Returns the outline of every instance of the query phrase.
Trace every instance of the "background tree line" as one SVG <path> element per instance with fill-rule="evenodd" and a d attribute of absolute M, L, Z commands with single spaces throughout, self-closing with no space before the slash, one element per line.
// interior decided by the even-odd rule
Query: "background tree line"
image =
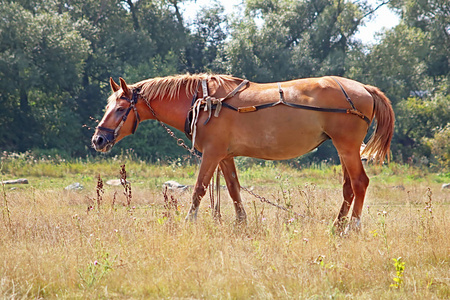
<path fill-rule="evenodd" d="M 107 78 L 123 76 L 128 82 L 135 82 L 146 78 L 190 72 L 226 73 L 258 82 L 282 81 L 296 78 L 329 75 L 340 75 L 380 87 L 392 101 L 397 115 L 396 131 L 392 147 L 394 161 L 448 167 L 450 162 L 450 8 L 448 0 L 392 0 L 387 4 L 401 15 L 401 24 L 381 34 L 377 44 L 366 46 L 354 37 L 358 29 L 375 10 L 364 1 L 324 0 L 246 0 L 240 13 L 227 16 L 219 3 L 213 2 L 205 9 L 201 10 L 190 25 L 184 19 L 181 6 L 194 0 L 0 0 L 0 150 L 22 152 L 31 150 L 39 154 L 57 154 L 67 157 L 81 157 L 94 154 L 89 144 L 93 131 L 86 128 L 95 126 L 95 120 L 101 117 L 110 89 Z M 131 147 L 140 158 L 153 160 L 182 157 L 186 155 L 155 121 L 142 123 L 135 136 L 118 145 L 115 153 Z M 315 153 L 303 158 L 303 162 L 337 157 L 330 144 L 326 144 Z"/>

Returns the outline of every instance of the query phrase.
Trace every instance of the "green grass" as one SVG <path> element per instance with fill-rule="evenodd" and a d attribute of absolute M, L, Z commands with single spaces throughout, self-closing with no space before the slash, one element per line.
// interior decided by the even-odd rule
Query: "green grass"
<path fill-rule="evenodd" d="M 234 209 L 226 192 L 222 191 L 222 224 L 212 219 L 208 196 L 203 199 L 197 223 L 186 223 L 184 219 L 190 204 L 191 188 L 184 192 L 168 192 L 166 202 L 161 184 L 170 179 L 193 186 L 197 170 L 197 165 L 153 165 L 125 158 L 66 161 L 44 160 L 17 157 L 2 160 L 2 179 L 27 177 L 30 185 L 2 186 L 0 232 L 0 296 L 5 299 L 34 298 L 91 299 L 95 298 L 116 299 L 189 298 L 198 299 L 345 299 L 448 299 L 450 295 L 450 237 L 447 232 L 450 221 L 450 192 L 439 187 L 449 179 L 448 173 L 434 173 L 401 165 L 366 167 L 371 180 L 363 212 L 363 226 L 360 233 L 353 232 L 345 237 L 333 234 L 330 226 L 342 202 L 341 166 L 320 165 L 310 168 L 299 169 L 276 163 L 241 165 L 239 172 L 241 183 L 274 202 L 293 205 L 293 210 L 306 217 L 293 218 L 293 214 L 276 209 L 243 192 L 244 205 L 248 215 L 247 225 L 235 225 Z M 132 190 L 131 206 L 127 207 L 122 187 L 105 186 L 99 208 L 97 204 L 97 175 L 105 180 L 119 177 L 120 166 L 125 163 Z M 80 191 L 65 191 L 63 187 L 78 181 L 85 187 Z M 393 286 L 399 276 L 399 265 L 392 260 L 402 257 L 401 285 Z"/>

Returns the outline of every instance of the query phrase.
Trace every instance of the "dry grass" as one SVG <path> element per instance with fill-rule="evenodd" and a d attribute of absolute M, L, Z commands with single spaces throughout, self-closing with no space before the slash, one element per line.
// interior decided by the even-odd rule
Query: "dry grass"
<path fill-rule="evenodd" d="M 131 204 L 128 209 L 122 188 L 105 186 L 99 210 L 97 204 L 96 179 L 91 180 L 81 192 L 68 192 L 59 187 L 20 187 L 14 190 L 5 187 L 0 198 L 3 217 L 0 224 L 0 294 L 3 299 L 42 298 L 116 298 L 289 299 L 355 298 L 362 299 L 448 299 L 450 295 L 450 200 L 449 191 L 440 191 L 440 184 L 429 178 L 392 183 L 377 176 L 371 183 L 364 210 L 362 232 L 344 237 L 334 235 L 329 226 L 341 204 L 340 174 L 332 169 L 316 174 L 312 170 L 297 171 L 279 165 L 274 168 L 242 172 L 243 185 L 254 185 L 256 192 L 285 204 L 293 205 L 295 211 L 307 216 L 297 218 L 264 204 L 243 192 L 249 223 L 245 226 L 234 224 L 234 208 L 223 190 L 222 224 L 212 221 L 208 196 L 203 200 L 197 223 L 185 223 L 184 217 L 189 207 L 190 192 L 169 194 L 171 205 L 165 204 L 160 182 L 146 184 L 144 177 L 132 186 Z M 391 286 L 397 276 L 393 259 L 400 257 L 406 263 L 399 289 Z M 373 175 L 379 174 L 374 168 Z"/>

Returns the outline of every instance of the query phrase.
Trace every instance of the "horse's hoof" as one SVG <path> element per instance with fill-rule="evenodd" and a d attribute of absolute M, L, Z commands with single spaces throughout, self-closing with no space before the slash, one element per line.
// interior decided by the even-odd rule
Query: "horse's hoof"
<path fill-rule="evenodd" d="M 193 222 L 197 220 L 197 217 L 198 209 L 191 209 L 188 213 L 185 219 L 186 222 Z"/>
<path fill-rule="evenodd" d="M 237 225 L 247 225 L 247 220 L 246 218 L 242 219 L 240 218 L 236 218 L 235 222 L 236 222 Z"/>
<path fill-rule="evenodd" d="M 236 217 L 236 223 L 238 224 L 242 224 L 246 225 L 247 223 L 247 216 L 245 212 L 241 214 L 238 214 Z"/>
<path fill-rule="evenodd" d="M 346 217 L 344 217 L 340 219 L 338 218 L 336 218 L 332 226 L 334 233 L 338 234 L 342 234 L 345 230 L 344 230 L 348 224 L 348 218 Z"/>
<path fill-rule="evenodd" d="M 350 221 L 344 231 L 345 236 L 346 235 L 349 234 L 350 231 L 359 233 L 361 230 L 361 222 L 360 218 L 352 217 Z"/>

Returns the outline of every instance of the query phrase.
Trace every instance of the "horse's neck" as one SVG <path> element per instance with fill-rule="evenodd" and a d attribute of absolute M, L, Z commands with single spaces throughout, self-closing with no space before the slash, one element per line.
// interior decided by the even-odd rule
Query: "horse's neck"
<path fill-rule="evenodd" d="M 191 106 L 191 99 L 188 99 L 184 93 L 180 93 L 180 97 L 171 100 L 167 99 L 153 100 L 150 104 L 152 108 L 156 114 L 156 118 L 164 123 L 184 132 L 184 126 L 187 114 Z M 141 120 L 151 119 L 155 119 L 155 117 L 148 107 L 147 107 L 145 112 Z"/>
<path fill-rule="evenodd" d="M 156 117 L 161 121 L 181 131 L 184 131 L 185 122 L 188 112 L 191 107 L 193 98 L 193 94 L 186 94 L 185 86 L 180 86 L 179 96 L 174 99 L 170 99 L 167 97 L 162 97 L 162 99 L 151 101 L 151 106 L 156 114 Z M 226 89 L 220 86 L 216 81 L 212 80 L 208 82 L 208 95 L 213 95 L 217 97 L 224 97 L 227 93 Z M 155 119 L 155 118 L 148 108 L 142 119 Z M 202 98 L 204 97 L 201 86 L 199 86 L 197 98 Z M 236 82 L 236 86 L 240 83 Z"/>

